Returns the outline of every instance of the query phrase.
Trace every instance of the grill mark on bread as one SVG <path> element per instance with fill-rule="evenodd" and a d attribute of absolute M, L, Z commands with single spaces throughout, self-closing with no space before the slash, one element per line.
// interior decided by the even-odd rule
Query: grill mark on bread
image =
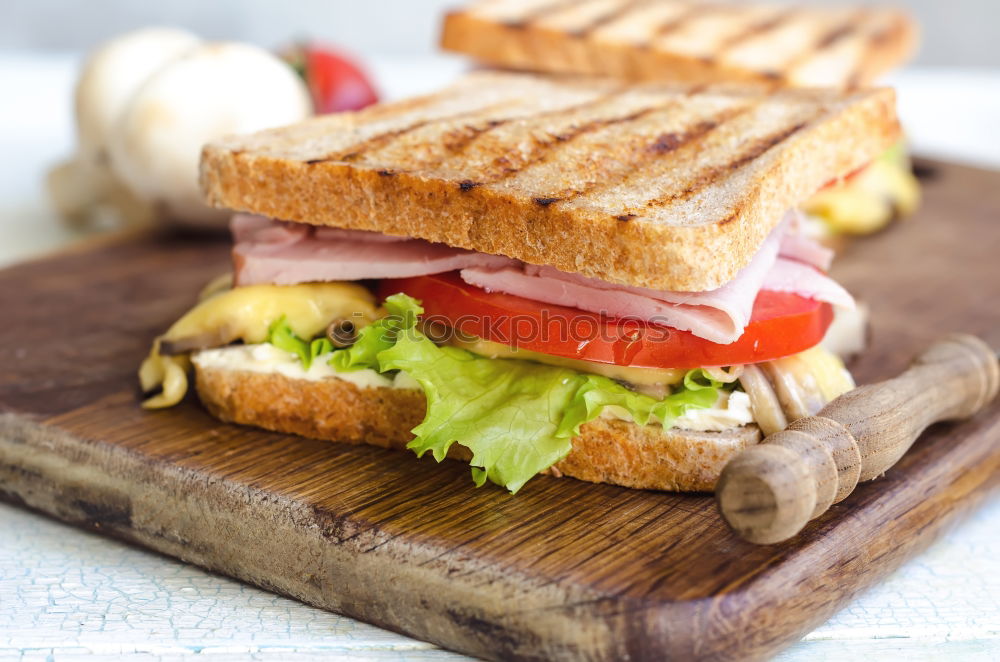
<path fill-rule="evenodd" d="M 868 11 L 864 8 L 853 13 L 851 17 L 837 24 L 822 34 L 811 47 L 795 56 L 785 65 L 783 77 L 788 77 L 800 66 L 831 48 L 841 41 L 858 31 L 868 16 Z"/>
<path fill-rule="evenodd" d="M 825 50 L 831 47 L 839 41 L 857 30 L 857 23 L 853 23 L 844 24 L 826 33 L 816 45 L 816 53 Z"/>
<path fill-rule="evenodd" d="M 439 95 L 431 94 L 399 100 L 391 104 L 378 104 L 370 106 L 358 112 L 358 117 L 370 121 L 386 116 L 393 116 L 402 112 L 416 110 L 431 105 L 440 101 L 442 97 Z"/>
<path fill-rule="evenodd" d="M 565 194 L 563 200 L 569 200 L 594 194 L 611 186 L 617 185 L 623 180 L 633 176 L 644 166 L 655 160 L 698 142 L 740 116 L 751 112 L 764 102 L 765 98 L 754 102 L 721 111 L 711 118 L 699 121 L 691 126 L 676 132 L 660 134 L 655 141 L 634 152 L 635 158 L 630 161 L 627 169 L 606 181 L 598 181 Z M 617 220 L 629 220 L 637 215 L 629 213 L 616 216 Z M 702 85 L 692 89 L 689 94 L 694 94 L 706 86 Z"/>
<path fill-rule="evenodd" d="M 797 8 L 789 8 L 775 15 L 768 19 L 750 24 L 747 28 L 725 40 L 715 49 L 712 57 L 706 58 L 710 64 L 718 60 L 723 54 L 744 43 L 753 39 L 763 37 L 788 21 L 798 13 Z"/>
<path fill-rule="evenodd" d="M 901 38 L 903 27 L 898 20 L 889 25 L 872 32 L 867 39 L 864 48 L 864 56 L 856 62 L 847 78 L 846 89 L 855 90 L 862 86 L 868 57 L 869 58 L 886 44 Z"/>
<path fill-rule="evenodd" d="M 698 122 L 693 126 L 679 131 L 660 134 L 653 142 L 633 152 L 634 158 L 630 159 L 627 169 L 622 173 L 616 174 L 615 181 L 621 177 L 627 177 L 635 173 L 643 166 L 654 160 L 676 151 L 703 138 L 736 115 L 750 110 L 745 108 L 736 113 L 734 108 L 731 112 L 721 113 L 718 118 Z M 596 181 L 563 194 L 561 199 L 566 201 L 584 197 L 606 187 L 607 183 L 600 181 Z"/>
<path fill-rule="evenodd" d="M 466 140 L 461 141 L 449 146 L 449 151 L 454 155 L 459 155 L 485 134 L 514 120 L 536 120 L 540 118 L 555 117 L 580 111 L 609 101 L 621 93 L 624 87 L 619 87 L 610 93 L 597 96 L 582 102 L 559 108 L 533 113 L 535 114 L 489 120 L 481 130 L 472 131 Z M 442 160 L 438 159 L 432 165 L 439 165 Z"/>
<path fill-rule="evenodd" d="M 433 170 L 449 160 L 459 158 L 479 140 L 494 130 L 513 122 L 522 121 L 536 122 L 541 119 L 552 118 L 586 110 L 613 100 L 627 87 L 621 84 L 609 92 L 598 94 L 588 99 L 560 107 L 535 112 L 531 114 L 514 115 L 500 118 L 487 118 L 478 126 L 468 126 L 447 131 L 440 137 L 433 138 L 445 147 L 446 153 L 439 154 L 432 158 L 422 158 L 418 164 L 410 163 L 414 170 Z M 485 168 L 485 172 L 477 175 L 475 180 L 467 177 L 461 181 L 475 181 L 476 187 L 491 180 L 487 175 L 508 160 L 504 155 L 496 158 Z M 378 159 L 374 154 L 368 154 L 374 160 Z M 464 192 L 472 189 L 463 187 Z M 382 147 L 390 147 L 390 144 Z"/>
<path fill-rule="evenodd" d="M 442 138 L 443 144 L 448 151 L 454 153 L 458 153 L 462 151 L 481 135 L 490 131 L 509 122 L 512 118 L 506 117 L 504 118 L 491 119 L 480 125 L 467 125 L 459 129 L 452 130 L 446 133 Z"/>
<path fill-rule="evenodd" d="M 535 8 L 518 19 L 503 21 L 503 24 L 509 28 L 516 29 L 524 29 L 530 27 L 531 24 L 545 17 L 559 12 L 565 9 L 571 8 L 577 4 L 580 0 L 554 0 L 554 1 Z"/>
<path fill-rule="evenodd" d="M 679 14 L 680 15 L 668 20 L 656 27 L 648 41 L 637 46 L 641 48 L 648 48 L 652 47 L 655 41 L 681 29 L 685 24 L 699 15 L 712 11 L 716 11 L 720 7 L 709 5 L 697 5 Z"/>
<path fill-rule="evenodd" d="M 809 119 L 755 140 L 748 149 L 723 164 L 709 166 L 701 169 L 689 180 L 683 189 L 649 200 L 644 205 L 648 207 L 658 207 L 689 199 L 709 185 L 723 177 L 731 175 L 744 166 L 755 161 L 769 151 L 784 142 L 807 126 L 815 119 L 824 113 L 820 112 Z"/>
<path fill-rule="evenodd" d="M 578 38 L 586 38 L 592 33 L 600 28 L 618 20 L 623 20 L 636 9 L 642 6 L 650 4 L 654 0 L 627 0 L 618 7 L 596 17 L 588 24 L 578 29 L 568 33 L 570 36 Z"/>
<path fill-rule="evenodd" d="M 307 163 L 314 164 L 323 162 L 336 161 L 354 162 L 358 160 L 368 152 L 389 145 L 398 138 L 425 127 L 450 122 L 495 108 L 500 104 L 494 104 L 484 107 L 443 116 L 427 118 L 397 129 L 393 129 L 374 135 L 347 148 L 320 158 L 310 159 Z"/>
<path fill-rule="evenodd" d="M 501 156 L 490 165 L 500 168 L 499 172 L 486 179 L 486 183 L 493 183 L 507 179 L 514 176 L 528 167 L 551 160 L 559 151 L 558 146 L 568 144 L 581 136 L 610 126 L 629 123 L 658 110 L 673 105 L 673 101 L 667 104 L 643 108 L 630 113 L 609 118 L 597 118 L 571 128 L 560 134 L 553 134 L 550 139 L 537 141 L 534 150 L 519 164 L 513 164 L 507 156 Z M 536 202 L 545 206 L 557 201 L 557 198 L 542 198 L 547 201 L 543 203 L 536 198 Z"/>

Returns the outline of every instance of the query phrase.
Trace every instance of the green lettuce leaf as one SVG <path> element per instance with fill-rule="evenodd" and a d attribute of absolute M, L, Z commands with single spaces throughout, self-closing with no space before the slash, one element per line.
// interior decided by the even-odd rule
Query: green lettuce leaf
<path fill-rule="evenodd" d="M 577 391 L 574 398 L 567 409 L 558 429 L 559 436 L 574 436 L 580 433 L 581 426 L 599 416 L 606 406 L 615 406 L 625 411 L 636 424 L 645 425 L 655 419 L 665 427 L 670 427 L 676 419 L 691 410 L 709 408 L 715 404 L 724 385 L 711 379 L 699 369 L 687 372 L 680 388 L 675 393 L 660 399 L 632 391 L 606 377 L 595 375 L 581 375 L 587 379 Z"/>
<path fill-rule="evenodd" d="M 302 339 L 295 334 L 288 324 L 284 315 L 269 326 L 267 342 L 283 350 L 297 355 L 304 369 L 308 370 L 316 357 L 333 351 L 333 347 L 329 340 L 324 337 L 308 341 Z"/>
<path fill-rule="evenodd" d="M 563 415 L 583 381 L 582 374 L 569 370 L 542 366 L 521 360 L 487 359 L 458 348 L 437 346 L 418 331 L 412 329 L 398 337 L 394 347 L 379 353 L 382 370 L 403 370 L 422 386 L 427 400 L 426 418 L 413 431 L 417 437 L 407 446 L 421 456 L 429 450 L 437 461 L 444 459 L 450 446 L 457 441 L 472 451 L 473 479 L 480 486 L 487 478 L 515 493 L 531 477 L 562 459 L 571 449 L 571 437 L 556 435 Z"/>
<path fill-rule="evenodd" d="M 698 370 L 689 372 L 677 392 L 662 399 L 636 393 L 607 378 L 523 360 L 485 358 L 455 347 L 438 347 L 418 330 L 416 323 L 422 309 L 417 301 L 399 293 L 385 302 L 389 315 L 363 330 L 353 347 L 335 352 L 330 362 L 335 368 L 350 370 L 372 368 L 380 371 L 403 370 L 420 384 L 428 401 L 425 419 L 412 431 L 417 437 L 407 446 L 421 456 L 429 451 L 437 461 L 443 460 L 452 444 L 457 442 L 472 451 L 472 476 L 477 486 L 489 479 L 515 493 L 531 478 L 567 455 L 581 426 L 599 416 L 606 406 L 617 406 L 640 425 L 656 419 L 668 425 L 688 410 L 713 406 L 722 386 Z"/>
<path fill-rule="evenodd" d="M 423 313 L 423 309 L 415 299 L 403 294 L 394 294 L 386 299 L 383 305 L 388 314 L 361 330 L 354 344 L 348 348 L 335 352 L 328 363 L 338 371 L 345 372 L 367 369 L 379 370 L 378 354 L 394 346 L 399 331 L 410 329 L 415 329 L 418 317 Z"/>
<path fill-rule="evenodd" d="M 902 165 L 908 165 L 909 161 L 906 144 L 904 140 L 900 140 L 889 148 L 878 157 L 878 160 L 884 161 L 891 164 Z"/>

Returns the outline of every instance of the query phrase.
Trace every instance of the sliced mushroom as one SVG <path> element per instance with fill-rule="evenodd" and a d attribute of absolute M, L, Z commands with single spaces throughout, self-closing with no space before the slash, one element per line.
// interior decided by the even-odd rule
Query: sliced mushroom
<path fill-rule="evenodd" d="M 326 329 L 326 336 L 334 348 L 344 348 L 349 347 L 357 341 L 358 329 L 354 321 L 347 319 L 341 318 L 335 320 L 328 325 Z"/>
<path fill-rule="evenodd" d="M 776 394 L 768 379 L 758 365 L 745 365 L 739 380 L 750 399 L 754 419 L 766 437 L 787 427 L 788 421 Z"/>
<path fill-rule="evenodd" d="M 728 384 L 735 382 L 739 379 L 743 372 L 744 366 L 738 365 L 727 368 L 719 367 L 702 368 L 702 371 L 708 376 L 715 381 Z"/>
<path fill-rule="evenodd" d="M 761 364 L 761 368 L 772 384 L 788 420 L 792 421 L 817 413 L 828 401 L 814 371 L 821 367 L 815 364 L 820 357 L 813 354 L 822 350 L 816 349 L 808 352 Z"/>

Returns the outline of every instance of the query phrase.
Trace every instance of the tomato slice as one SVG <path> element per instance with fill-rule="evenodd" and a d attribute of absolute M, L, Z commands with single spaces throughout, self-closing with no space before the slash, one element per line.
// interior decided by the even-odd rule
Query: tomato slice
<path fill-rule="evenodd" d="M 825 191 L 839 186 L 848 184 L 858 177 L 863 173 L 871 166 L 871 162 L 869 162 L 841 177 L 833 179 L 820 188 L 820 191 Z"/>
<path fill-rule="evenodd" d="M 378 102 L 378 95 L 374 87 L 361 68 L 345 55 L 319 46 L 313 46 L 306 49 L 306 79 L 317 113 L 321 114 L 361 109 Z"/>
<path fill-rule="evenodd" d="M 561 357 L 636 367 L 685 369 L 755 363 L 795 354 L 818 344 L 832 321 L 831 305 L 787 293 L 762 290 L 756 299 L 751 321 L 739 341 L 725 345 L 711 342 L 684 331 L 631 319 L 618 319 L 502 293 L 490 293 L 462 281 L 457 272 L 442 274 L 380 281 L 379 292 L 382 297 L 401 292 L 422 301 L 426 319 L 441 322 L 464 333 L 514 347 Z"/>

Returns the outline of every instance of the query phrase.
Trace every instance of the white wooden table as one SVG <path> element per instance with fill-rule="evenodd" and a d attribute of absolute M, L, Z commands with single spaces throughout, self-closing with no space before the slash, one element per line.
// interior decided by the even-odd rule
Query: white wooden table
<path fill-rule="evenodd" d="M 66 661 L 113 657 L 132 661 L 327 660 L 431 661 L 466 658 L 354 620 L 322 611 L 201 571 L 194 567 L 46 519 L 36 514 L 0 504 L 0 662 L 44 660 Z M 782 661 L 905 658 L 909 660 L 1000 660 L 1000 498 L 993 501 L 923 554 L 777 658 Z M 40 181 L 46 166 L 69 152 L 72 138 L 69 108 L 75 57 L 30 54 L 0 54 L 0 253 L 0 265 L 48 251 L 77 238 L 60 225 L 45 201 Z M 1000 168 L 1000 71 L 921 70 L 897 75 L 906 124 L 918 152 Z M 427 89 L 450 79 L 462 66 L 456 60 L 441 59 L 412 61 L 374 60 L 375 74 L 392 97 Z"/>

